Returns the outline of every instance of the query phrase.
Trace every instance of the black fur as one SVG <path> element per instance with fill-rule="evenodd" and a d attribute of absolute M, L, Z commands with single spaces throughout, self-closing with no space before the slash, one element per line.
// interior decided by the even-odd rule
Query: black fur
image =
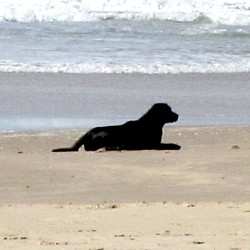
<path fill-rule="evenodd" d="M 180 146 L 175 144 L 161 144 L 162 133 L 162 129 L 165 123 L 170 123 L 174 122 L 178 120 L 178 115 L 172 111 L 168 105 L 164 103 L 158 103 L 153 105 L 149 111 L 137 120 L 133 121 L 129 121 L 121 125 L 101 127 L 97 127 L 92 129 L 76 141 L 72 147 L 66 148 L 62 148 L 51 150 L 54 152 L 59 152 L 78 151 L 83 144 L 86 151 L 95 151 L 101 148 L 105 148 L 107 150 L 132 150 L 155 149 L 162 150 L 160 149 L 176 150 L 180 149 Z"/>

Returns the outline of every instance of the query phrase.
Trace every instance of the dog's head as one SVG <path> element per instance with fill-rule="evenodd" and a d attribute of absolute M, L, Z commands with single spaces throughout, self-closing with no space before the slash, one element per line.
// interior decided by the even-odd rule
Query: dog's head
<path fill-rule="evenodd" d="M 169 105 L 165 103 L 157 103 L 152 106 L 152 107 L 145 115 L 149 120 L 150 118 L 152 122 L 157 122 L 157 121 L 162 124 L 176 122 L 178 119 L 178 114 L 174 113 Z"/>

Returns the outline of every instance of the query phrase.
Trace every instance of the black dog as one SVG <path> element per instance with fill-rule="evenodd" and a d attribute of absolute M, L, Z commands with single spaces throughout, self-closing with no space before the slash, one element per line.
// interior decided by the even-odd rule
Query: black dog
<path fill-rule="evenodd" d="M 129 121 L 124 124 L 115 126 L 97 127 L 92 129 L 80 138 L 76 142 L 72 147 L 68 148 L 61 148 L 52 150 L 53 152 L 57 152 L 78 151 L 83 144 L 86 151 L 95 151 L 101 148 L 104 148 L 108 150 L 132 150 L 155 149 L 161 149 L 176 150 L 180 149 L 180 146 L 175 144 L 161 144 L 162 133 L 162 129 L 165 123 L 170 123 L 174 122 L 178 120 L 178 115 L 172 111 L 170 107 L 166 104 L 162 103 L 158 103 L 153 105 L 151 109 L 144 115 L 140 119 L 133 121 Z"/>

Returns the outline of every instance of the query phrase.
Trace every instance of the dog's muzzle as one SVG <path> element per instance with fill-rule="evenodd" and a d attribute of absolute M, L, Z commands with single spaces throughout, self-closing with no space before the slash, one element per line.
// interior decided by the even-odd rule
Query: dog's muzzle
<path fill-rule="evenodd" d="M 176 122 L 178 120 L 179 116 L 178 114 L 174 113 L 173 112 L 172 117 L 173 122 Z"/>

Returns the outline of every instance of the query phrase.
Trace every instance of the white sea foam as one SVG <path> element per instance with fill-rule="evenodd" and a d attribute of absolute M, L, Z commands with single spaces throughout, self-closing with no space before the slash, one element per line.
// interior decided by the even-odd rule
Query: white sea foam
<path fill-rule="evenodd" d="M 188 22 L 196 20 L 202 17 L 205 17 L 216 23 L 235 25 L 250 25 L 250 0 L 161 0 L 97 0 L 93 1 L 87 0 L 36 0 L 32 1 L 26 0 L 0 0 L 0 21 L 16 21 L 21 22 L 44 21 L 87 21 L 101 19 L 107 19 L 111 18 L 118 19 L 159 19 Z"/>
<path fill-rule="evenodd" d="M 250 72 L 250 60 L 242 60 L 238 62 L 222 62 L 200 63 L 180 64 L 168 65 L 160 63 L 159 64 L 139 65 L 141 64 L 133 65 L 111 65 L 98 63 L 96 64 L 19 64 L 15 63 L 11 64 L 0 64 L 0 72 L 23 72 L 54 73 L 118 73 L 133 73 L 156 74 L 166 74 L 195 73 L 231 73 Z"/>

